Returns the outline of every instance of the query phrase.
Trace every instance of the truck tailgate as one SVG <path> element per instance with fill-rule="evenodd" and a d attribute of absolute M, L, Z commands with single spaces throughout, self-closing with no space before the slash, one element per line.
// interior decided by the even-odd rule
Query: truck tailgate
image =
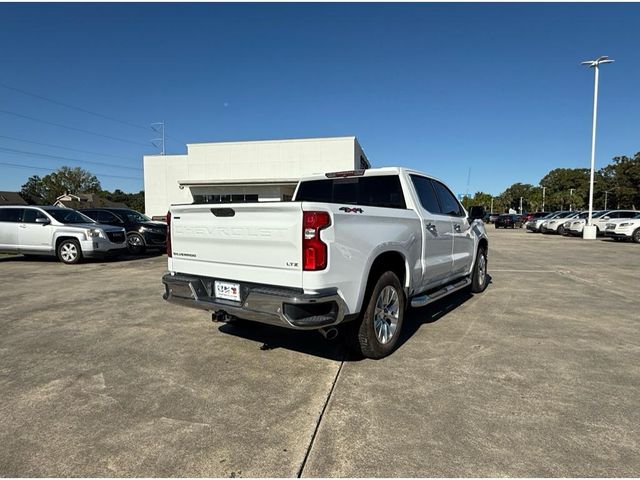
<path fill-rule="evenodd" d="M 169 259 L 169 269 L 177 272 L 239 281 L 302 288 L 302 208 L 300 202 L 274 202 L 270 203 L 244 203 L 171 206 L 171 236 L 173 257 Z"/>

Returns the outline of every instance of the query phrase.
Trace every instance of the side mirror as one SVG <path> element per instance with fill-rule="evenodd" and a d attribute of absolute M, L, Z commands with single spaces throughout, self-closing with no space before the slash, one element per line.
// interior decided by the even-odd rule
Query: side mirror
<path fill-rule="evenodd" d="M 469 217 L 472 221 L 473 220 L 483 219 L 485 215 L 485 211 L 484 207 L 480 206 L 472 206 L 470 210 Z"/>
<path fill-rule="evenodd" d="M 47 225 L 51 223 L 49 219 L 47 218 L 45 218 L 39 217 L 35 219 L 35 223 L 40 224 Z"/>
<path fill-rule="evenodd" d="M 611 218 L 609 216 L 605 216 L 601 218 L 604 220 L 608 220 Z"/>

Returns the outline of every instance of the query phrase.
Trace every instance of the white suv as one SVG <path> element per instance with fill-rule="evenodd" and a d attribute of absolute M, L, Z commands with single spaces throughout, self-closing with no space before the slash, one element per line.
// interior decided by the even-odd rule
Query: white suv
<path fill-rule="evenodd" d="M 640 243 L 640 212 L 634 218 L 616 220 L 606 224 L 606 227 L 604 231 L 605 236 L 613 238 L 617 240 L 628 240 L 630 239 L 636 243 Z"/>
<path fill-rule="evenodd" d="M 596 226 L 598 235 L 604 235 L 605 230 L 607 224 L 613 221 L 621 219 L 629 219 L 635 217 L 640 211 L 634 210 L 610 210 L 604 215 L 596 219 L 592 219 L 592 224 Z"/>
<path fill-rule="evenodd" d="M 72 209 L 49 206 L 1 206 L 0 211 L 0 253 L 16 253 L 26 255 L 56 255 L 61 262 L 68 264 L 78 263 L 84 257 L 91 257 L 126 251 L 126 237 L 124 228 L 98 224 L 86 216 Z"/>

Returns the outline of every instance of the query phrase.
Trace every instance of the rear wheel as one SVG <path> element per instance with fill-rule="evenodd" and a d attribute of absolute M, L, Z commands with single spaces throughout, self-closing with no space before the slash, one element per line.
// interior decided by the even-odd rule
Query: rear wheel
<path fill-rule="evenodd" d="M 57 256 L 60 261 L 66 264 L 75 264 L 79 262 L 82 258 L 82 254 L 79 242 L 74 239 L 67 239 L 61 241 L 58 245 L 57 252 Z"/>
<path fill-rule="evenodd" d="M 557 229 L 558 234 L 563 235 L 565 234 L 565 230 L 564 225 L 563 227 L 562 225 L 558 227 L 558 231 Z"/>
<path fill-rule="evenodd" d="M 354 323 L 351 334 L 352 348 L 356 353 L 372 359 L 380 359 L 390 354 L 395 348 L 399 337 L 403 322 L 405 310 L 405 298 L 402 286 L 396 274 L 390 270 L 380 276 L 375 285 L 368 300 L 367 307 L 360 320 Z"/>
<path fill-rule="evenodd" d="M 633 242 L 638 243 L 640 243 L 640 227 L 633 232 L 632 237 L 631 237 Z"/>

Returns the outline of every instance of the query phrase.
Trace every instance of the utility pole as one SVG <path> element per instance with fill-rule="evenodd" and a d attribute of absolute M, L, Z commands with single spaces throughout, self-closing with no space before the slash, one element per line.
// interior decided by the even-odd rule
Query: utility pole
<path fill-rule="evenodd" d="M 597 107 L 598 91 L 599 69 L 599 64 L 611 63 L 615 60 L 611 60 L 606 56 L 601 56 L 596 59 L 597 60 L 581 62 L 582 65 L 587 65 L 591 68 L 594 68 L 594 91 L 593 112 L 592 131 L 591 154 L 590 184 L 589 199 L 589 206 L 587 222 L 583 230 L 583 239 L 596 239 L 597 233 L 596 227 L 592 225 L 593 200 L 594 180 L 595 158 L 596 132 Z"/>
<path fill-rule="evenodd" d="M 609 191 L 605 190 L 605 197 L 604 206 L 604 210 L 607 210 L 607 203 L 608 195 Z"/>
<path fill-rule="evenodd" d="M 520 215 L 522 215 L 523 211 L 523 197 L 520 197 L 520 205 L 519 209 L 520 211 Z"/>
<path fill-rule="evenodd" d="M 542 186 L 543 191 L 542 202 L 542 212 L 546 211 L 545 210 L 545 197 L 546 187 L 544 186 Z"/>
<path fill-rule="evenodd" d="M 491 200 L 490 213 L 493 214 L 493 197 L 492 195 Z"/>
<path fill-rule="evenodd" d="M 160 122 L 156 122 L 151 124 L 151 129 L 156 133 L 161 134 L 161 137 L 152 139 L 151 142 L 152 144 L 161 150 L 161 155 L 165 155 L 165 122 L 164 121 Z"/>

